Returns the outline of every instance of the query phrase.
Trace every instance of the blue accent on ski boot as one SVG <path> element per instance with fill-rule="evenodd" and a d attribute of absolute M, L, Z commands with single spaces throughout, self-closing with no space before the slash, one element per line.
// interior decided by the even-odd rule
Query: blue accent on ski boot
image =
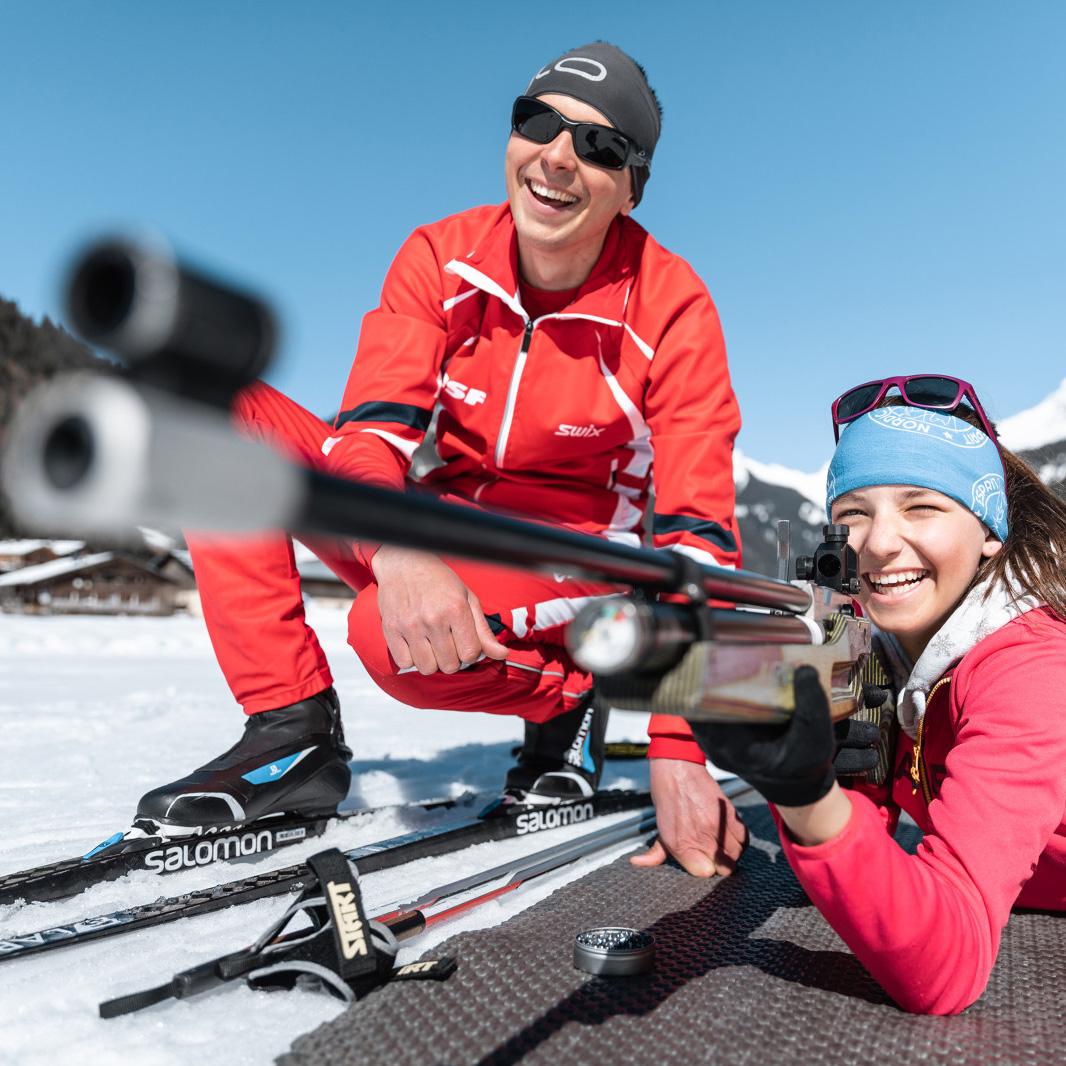
<path fill-rule="evenodd" d="M 582 769 L 589 775 L 597 774 L 597 767 L 591 753 L 591 727 L 589 731 L 586 735 L 582 749 Z"/>
<path fill-rule="evenodd" d="M 249 783 L 257 785 L 280 779 L 298 760 L 313 749 L 309 748 L 303 751 L 279 760 L 268 763 L 249 773 L 241 775 Z"/>
<path fill-rule="evenodd" d="M 516 765 L 507 772 L 504 792 L 513 802 L 540 803 L 587 798 L 598 789 L 604 757 L 606 728 L 609 709 L 595 700 L 590 691 L 578 706 L 543 723 L 525 723 L 525 739 Z"/>

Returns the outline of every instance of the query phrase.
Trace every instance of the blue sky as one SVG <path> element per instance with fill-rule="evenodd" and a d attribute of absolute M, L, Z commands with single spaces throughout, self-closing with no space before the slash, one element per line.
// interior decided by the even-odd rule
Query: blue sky
<path fill-rule="evenodd" d="M 539 66 L 566 49 L 600 37 L 622 46 L 644 64 L 667 112 L 651 180 L 635 218 L 700 272 L 719 307 L 744 424 L 738 445 L 752 457 L 813 471 L 832 448 L 827 405 L 845 387 L 884 374 L 941 371 L 972 380 L 995 418 L 1032 406 L 1066 377 L 1066 63 L 1066 5 L 1056 0 L 866 0 L 583 1 L 565 9 L 494 2 L 197 2 L 8 0 L 0 4 L 5 45 L 0 71 L 0 293 L 30 314 L 58 316 L 61 269 L 80 242 L 109 229 L 156 228 L 193 260 L 265 293 L 281 312 L 286 335 L 271 381 L 322 415 L 334 411 L 355 350 L 361 316 L 375 305 L 389 260 L 413 227 L 476 204 L 501 201 L 510 104 Z"/>

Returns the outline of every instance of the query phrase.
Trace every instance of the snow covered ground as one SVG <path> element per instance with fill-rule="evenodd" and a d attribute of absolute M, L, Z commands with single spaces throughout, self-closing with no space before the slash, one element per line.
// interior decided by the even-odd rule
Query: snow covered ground
<path fill-rule="evenodd" d="M 243 723 L 218 671 L 201 620 L 182 616 L 162 619 L 73 617 L 37 618 L 0 615 L 0 874 L 84 852 L 127 824 L 142 792 L 180 775 L 231 745 Z M 285 903 L 277 898 L 33 957 L 0 961 L 0 1063 L 177 1066 L 208 1060 L 229 1065 L 271 1063 L 297 1037 L 344 1009 L 325 993 L 254 993 L 242 984 L 105 1022 L 97 1016 L 100 1001 L 166 983 L 174 973 L 247 945 L 281 913 Z M 377 691 L 345 642 L 345 611 L 308 604 L 308 614 L 330 657 L 354 755 L 350 807 L 498 789 L 522 724 L 511 717 L 412 710 Z M 220 865 L 167 876 L 139 873 L 91 889 L 73 900 L 0 908 L 0 939 L 236 878 L 244 868 Z M 370 912 L 532 848 L 525 839 L 490 844 L 366 877 L 363 890 Z M 628 849 L 624 846 L 452 922 L 404 945 L 402 960 L 414 958 L 461 929 L 496 924 L 583 871 Z M 386 812 L 338 825 L 324 837 L 259 860 L 263 869 L 284 866 L 327 845 L 345 848 L 399 834 L 415 824 L 414 816 Z M 643 762 L 608 763 L 605 786 L 644 787 L 648 780 Z M 615 713 L 609 726 L 609 740 L 644 739 L 645 716 Z M 538 848 L 575 834 L 579 829 L 537 834 Z"/>

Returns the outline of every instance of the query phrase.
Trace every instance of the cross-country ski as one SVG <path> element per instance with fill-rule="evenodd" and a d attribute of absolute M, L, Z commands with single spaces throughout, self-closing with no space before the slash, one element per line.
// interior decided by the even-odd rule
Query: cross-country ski
<path fill-rule="evenodd" d="M 258 858 L 322 834 L 332 822 L 349 818 L 367 818 L 381 812 L 375 808 L 357 808 L 326 818 L 308 819 L 285 814 L 237 826 L 169 839 L 138 827 L 113 835 L 84 854 L 0 875 L 0 905 L 57 900 L 72 896 L 97 883 L 142 870 L 159 875 L 236 860 Z M 416 815 L 416 812 L 465 806 L 472 809 L 489 798 L 470 795 L 457 798 L 417 801 L 397 806 L 397 813 Z"/>
<path fill-rule="evenodd" d="M 481 843 L 514 838 L 528 838 L 551 830 L 585 826 L 604 816 L 646 807 L 651 814 L 649 792 L 617 790 L 594 793 L 588 800 L 569 801 L 549 806 L 513 806 L 500 811 L 443 824 L 354 848 L 345 854 L 365 873 L 388 869 L 422 858 L 444 854 Z M 259 872 L 250 876 L 177 897 L 166 898 L 125 910 L 80 918 L 74 922 L 0 939 L 0 962 L 51 949 L 73 945 L 290 892 L 303 888 L 308 871 L 303 863 Z"/>
<path fill-rule="evenodd" d="M 0 614 L 0 662 L 5 682 L 0 700 L 5 707 L 33 703 L 43 735 L 12 720 L 5 736 L 6 775 L 0 793 L 0 871 L 23 870 L 63 853 L 86 853 L 132 814 L 132 805 L 168 762 L 177 769 L 206 746 L 226 743 L 218 708 L 228 700 L 199 620 L 181 616 L 144 623 L 134 618 L 43 618 L 24 620 Z M 456 731 L 475 717 L 400 708 L 377 695 L 357 663 L 338 656 L 336 685 L 346 703 L 364 709 L 347 734 L 356 745 L 351 791 L 343 808 L 375 807 L 374 814 L 333 820 L 322 835 L 273 853 L 178 870 L 163 877 L 142 869 L 92 886 L 66 900 L 0 906 L 0 938 L 75 924 L 81 919 L 151 904 L 159 898 L 207 892 L 215 885 L 301 863 L 312 851 L 331 846 L 352 850 L 416 831 L 473 819 L 501 782 L 521 733 L 507 717 L 485 716 L 469 734 Z M 65 1030 L 105 1057 L 119 1047 L 147 1066 L 185 1066 L 184 1051 L 142 1041 L 153 1012 L 128 1020 L 105 1036 L 85 1026 L 98 1013 L 98 1004 L 128 990 L 156 985 L 166 976 L 255 940 L 292 897 L 287 893 L 233 907 L 60 950 L 0 961 L 0 1023 L 18 1063 L 34 1061 L 24 1017 L 39 1017 L 36 1040 L 47 1047 L 57 1011 Z M 277 998 L 234 986 L 196 1003 L 195 1025 L 233 1042 L 232 1051 L 266 1064 L 309 1027 L 334 1016 L 344 1004 L 315 992 L 293 993 L 300 1006 L 286 1008 Z M 367 905 L 378 912 L 418 898 L 425 892 L 586 831 L 582 822 L 421 860 L 363 877 Z M 455 930 L 493 923 L 545 896 L 597 860 L 587 859 L 469 913 L 456 916 L 401 947 L 400 962 L 414 961 Z M 647 788 L 646 762 L 639 758 L 607 760 L 604 787 L 611 789 Z M 308 602 L 309 616 L 330 648 L 343 648 L 345 613 Z M 620 716 L 608 740 L 641 742 L 642 717 Z M 428 797 L 455 797 L 456 807 L 413 813 L 402 805 Z M 559 819 L 548 807 L 526 813 L 534 823 Z M 51 744 L 52 731 L 83 737 L 78 743 Z M 38 771 L 48 764 L 54 779 L 45 788 Z M 38 682 L 43 674 L 51 676 L 47 693 Z M 234 1012 L 234 994 L 246 1005 Z"/>

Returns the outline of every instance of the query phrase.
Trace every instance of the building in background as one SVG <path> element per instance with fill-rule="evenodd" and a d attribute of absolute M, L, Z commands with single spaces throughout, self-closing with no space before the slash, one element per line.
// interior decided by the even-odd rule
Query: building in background
<path fill-rule="evenodd" d="M 69 557 L 84 550 L 86 546 L 83 541 L 63 540 L 19 539 L 21 540 L 0 540 L 0 573 L 51 561 L 58 558 Z"/>
<path fill-rule="evenodd" d="M 198 600 L 192 570 L 176 555 L 166 552 L 147 561 L 113 551 L 57 558 L 0 573 L 0 609 L 8 613 L 31 614 L 117 614 L 168 615 L 191 607 L 190 600 Z"/>

